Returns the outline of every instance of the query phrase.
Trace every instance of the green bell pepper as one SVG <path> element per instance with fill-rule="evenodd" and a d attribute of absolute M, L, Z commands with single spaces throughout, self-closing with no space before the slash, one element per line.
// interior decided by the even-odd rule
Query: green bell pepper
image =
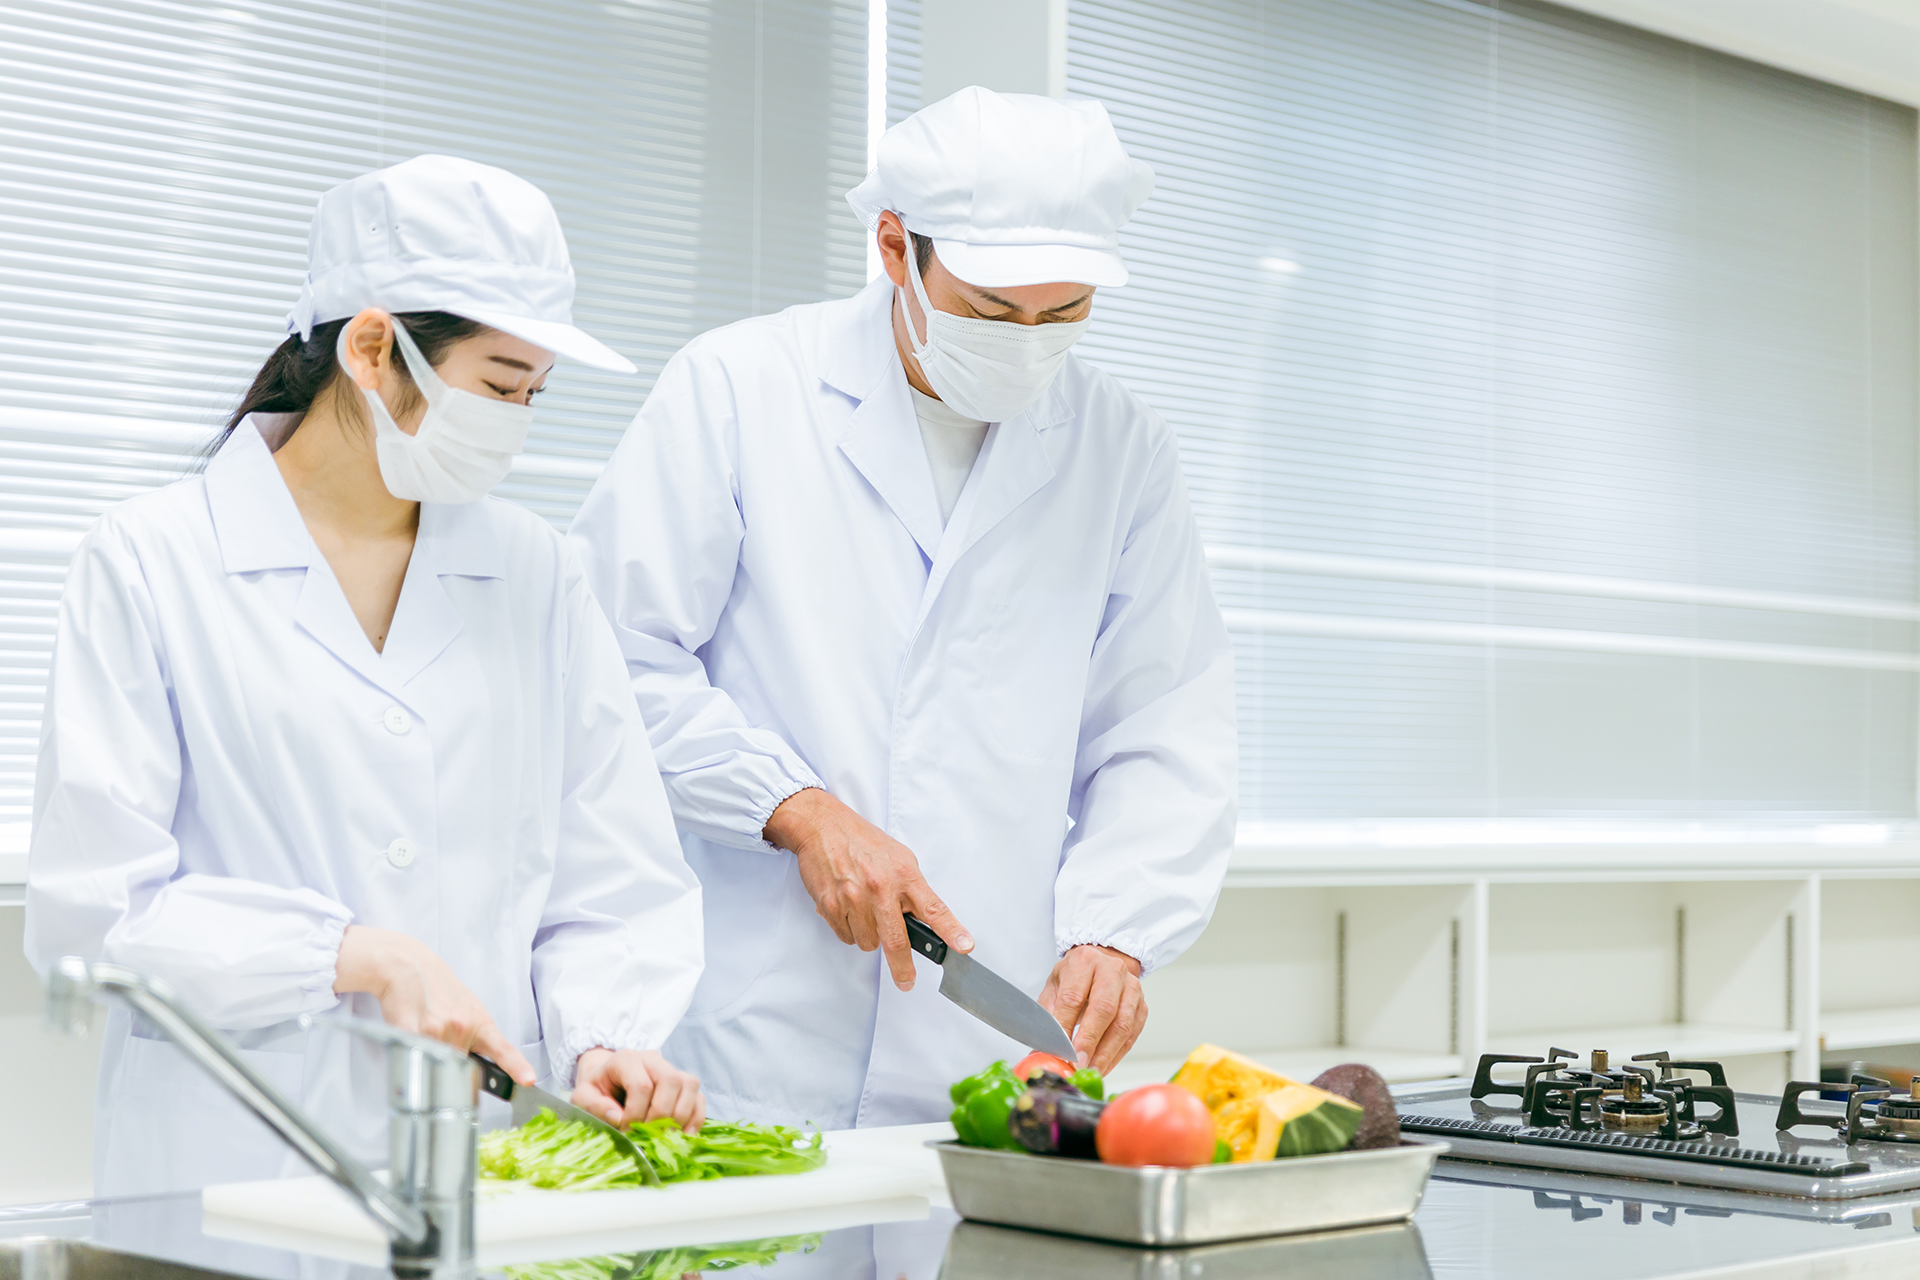
<path fill-rule="evenodd" d="M 1008 1117 L 1016 1100 L 1025 1091 L 1026 1085 L 1015 1077 L 1004 1061 L 996 1061 L 986 1070 L 950 1085 L 950 1096 L 956 1104 L 950 1118 L 960 1141 L 966 1145 L 1012 1149 L 1019 1149 L 1008 1128 Z"/>
<path fill-rule="evenodd" d="M 1100 1074 L 1091 1067 L 1084 1067 L 1075 1071 L 1068 1082 L 1088 1097 L 1097 1100 L 1105 1100 L 1104 1081 Z"/>

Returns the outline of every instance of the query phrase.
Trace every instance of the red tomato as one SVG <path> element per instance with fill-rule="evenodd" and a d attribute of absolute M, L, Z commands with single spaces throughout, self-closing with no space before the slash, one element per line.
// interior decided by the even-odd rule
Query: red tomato
<path fill-rule="evenodd" d="M 1030 1080 L 1033 1075 L 1041 1071 L 1046 1071 L 1068 1079 L 1074 1074 L 1075 1068 L 1058 1057 L 1041 1051 L 1032 1051 L 1013 1068 L 1013 1074 L 1022 1081 Z"/>
<path fill-rule="evenodd" d="M 1213 1118 L 1198 1097 L 1181 1086 L 1163 1082 L 1123 1092 L 1106 1106 L 1096 1129 L 1096 1148 L 1101 1161 L 1115 1165 L 1188 1167 L 1212 1163 L 1216 1137 Z"/>

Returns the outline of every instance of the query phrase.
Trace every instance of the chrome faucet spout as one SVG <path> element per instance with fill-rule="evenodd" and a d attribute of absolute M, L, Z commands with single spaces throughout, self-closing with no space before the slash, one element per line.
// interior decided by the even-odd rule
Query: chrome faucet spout
<path fill-rule="evenodd" d="M 46 1013 L 50 1024 L 72 1035 L 86 1032 L 94 1001 L 111 996 L 139 1012 L 320 1172 L 345 1190 L 388 1233 L 395 1275 L 453 1280 L 474 1275 L 473 1202 L 476 1156 L 477 1069 L 458 1050 L 380 1025 L 347 1018 L 303 1019 L 304 1024 L 329 1026 L 383 1041 L 388 1050 L 391 1167 L 387 1186 L 345 1151 L 244 1059 L 232 1043 L 187 1007 L 167 983 L 118 965 L 66 956 L 49 974 Z"/>

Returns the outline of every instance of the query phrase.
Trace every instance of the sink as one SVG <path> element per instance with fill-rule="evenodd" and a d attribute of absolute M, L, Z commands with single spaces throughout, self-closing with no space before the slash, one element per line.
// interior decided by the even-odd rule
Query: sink
<path fill-rule="evenodd" d="M 232 1273 L 215 1271 L 103 1248 L 87 1241 L 61 1237 L 33 1236 L 0 1240 L 0 1280 L 244 1280 Z"/>

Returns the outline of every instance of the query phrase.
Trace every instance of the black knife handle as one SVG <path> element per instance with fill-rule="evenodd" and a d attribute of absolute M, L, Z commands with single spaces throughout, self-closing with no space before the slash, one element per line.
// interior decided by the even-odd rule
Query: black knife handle
<path fill-rule="evenodd" d="M 506 1071 L 488 1059 L 476 1052 L 470 1052 L 470 1058 L 481 1070 L 481 1084 L 483 1091 L 497 1098 L 510 1101 L 515 1087 L 515 1081 Z"/>
<path fill-rule="evenodd" d="M 931 928 L 908 912 L 904 917 L 912 948 L 937 964 L 944 964 L 948 951 L 948 946 Z"/>

